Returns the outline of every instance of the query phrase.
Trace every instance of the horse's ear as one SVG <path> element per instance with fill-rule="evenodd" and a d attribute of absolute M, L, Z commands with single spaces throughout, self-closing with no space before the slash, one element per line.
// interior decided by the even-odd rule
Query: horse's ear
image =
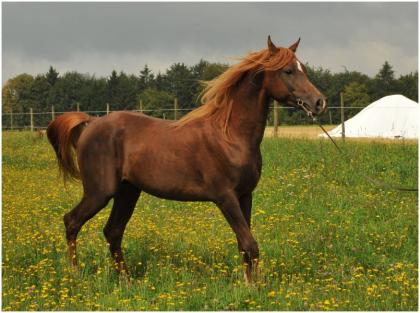
<path fill-rule="evenodd" d="M 278 50 L 278 48 L 272 43 L 270 35 L 269 34 L 267 42 L 268 46 L 268 48 L 270 52 L 272 55 L 276 53 Z"/>
<path fill-rule="evenodd" d="M 300 36 L 299 39 L 293 44 L 288 48 L 294 52 L 296 52 L 297 49 L 299 45 L 300 41 Z"/>

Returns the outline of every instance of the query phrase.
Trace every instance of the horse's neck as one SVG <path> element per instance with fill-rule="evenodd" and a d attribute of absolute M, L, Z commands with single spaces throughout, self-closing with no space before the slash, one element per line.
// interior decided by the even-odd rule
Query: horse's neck
<path fill-rule="evenodd" d="M 242 84 L 237 89 L 233 97 L 232 110 L 229 125 L 229 133 L 236 138 L 237 138 L 251 149 L 258 149 L 262 140 L 265 130 L 268 111 L 268 97 L 265 91 L 263 90 L 253 82 L 253 78 L 247 75 L 244 79 Z"/>

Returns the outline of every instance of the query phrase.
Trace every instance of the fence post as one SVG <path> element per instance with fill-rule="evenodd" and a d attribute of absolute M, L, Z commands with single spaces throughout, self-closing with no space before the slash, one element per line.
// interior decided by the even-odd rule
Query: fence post
<path fill-rule="evenodd" d="M 343 142 L 345 139 L 345 128 L 344 105 L 343 93 L 341 91 L 340 95 L 340 99 L 341 113 L 341 119 L 342 137 Z"/>
<path fill-rule="evenodd" d="M 10 115 L 10 129 L 13 130 L 13 111 L 11 108 Z"/>
<path fill-rule="evenodd" d="M 330 125 L 332 125 L 333 124 L 332 119 L 332 117 L 331 110 L 328 110 L 329 116 Z"/>
<path fill-rule="evenodd" d="M 143 101 L 144 100 L 140 99 L 140 112 L 143 113 Z"/>
<path fill-rule="evenodd" d="M 178 118 L 178 100 L 176 97 L 174 100 L 174 119 L 177 120 Z"/>
<path fill-rule="evenodd" d="M 79 102 L 76 102 L 77 113 L 78 112 L 80 111 L 80 106 Z"/>
<path fill-rule="evenodd" d="M 274 101 L 273 106 L 273 115 L 274 131 L 273 135 L 276 139 L 278 136 L 278 123 L 279 125 L 278 116 L 278 103 L 275 99 Z"/>
<path fill-rule="evenodd" d="M 33 110 L 34 109 L 30 108 L 30 129 L 32 133 L 34 130 L 34 125 L 33 114 Z"/>
<path fill-rule="evenodd" d="M 109 115 L 110 107 L 109 103 L 107 103 L 106 106 L 106 114 Z"/>
<path fill-rule="evenodd" d="M 55 114 L 54 105 L 52 105 L 51 108 L 51 114 L 52 122 L 55 118 Z"/>

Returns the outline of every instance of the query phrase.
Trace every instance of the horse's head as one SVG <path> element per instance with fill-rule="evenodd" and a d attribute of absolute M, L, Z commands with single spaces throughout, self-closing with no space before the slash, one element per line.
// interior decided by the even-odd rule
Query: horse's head
<path fill-rule="evenodd" d="M 277 48 L 272 42 L 270 36 L 268 38 L 268 50 L 270 58 L 282 60 L 280 67 L 273 67 L 265 70 L 263 86 L 272 98 L 281 102 L 301 109 L 310 115 L 319 115 L 325 111 L 327 106 L 326 97 L 309 81 L 305 66 L 299 61 L 295 55 L 300 39 L 288 48 Z"/>

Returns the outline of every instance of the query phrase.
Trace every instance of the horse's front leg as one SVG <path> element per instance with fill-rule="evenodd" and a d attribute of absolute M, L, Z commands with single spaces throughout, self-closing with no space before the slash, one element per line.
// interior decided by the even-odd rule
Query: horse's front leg
<path fill-rule="evenodd" d="M 258 258 L 251 259 L 248 254 L 243 251 L 239 243 L 239 238 L 238 241 L 238 246 L 239 250 L 243 255 L 243 261 L 245 265 L 245 279 L 248 283 L 254 271 L 254 279 L 257 278 L 258 272 Z M 252 192 L 239 198 L 240 208 L 250 230 L 251 230 L 251 222 L 252 200 Z"/>
<path fill-rule="evenodd" d="M 244 253 L 244 260 L 246 264 L 245 278 L 248 283 L 252 281 L 252 274 L 256 269 L 258 262 L 259 252 L 258 245 L 251 233 L 249 225 L 245 216 L 241 208 L 240 200 L 236 196 L 234 193 L 229 193 L 220 197 L 216 203 L 220 209 L 236 235 L 238 242 L 239 249 Z M 244 198 L 244 203 L 252 202 L 252 198 L 245 200 Z M 250 213 L 250 206 L 249 211 Z"/>

